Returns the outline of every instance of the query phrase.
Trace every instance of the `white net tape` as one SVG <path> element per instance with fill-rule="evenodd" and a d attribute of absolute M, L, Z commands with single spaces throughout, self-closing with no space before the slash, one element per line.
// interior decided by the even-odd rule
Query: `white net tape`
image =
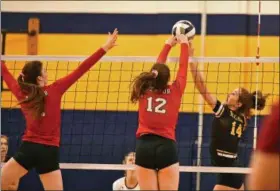
<path fill-rule="evenodd" d="M 262 63 L 273 62 L 279 62 L 280 58 L 278 57 L 264 57 L 257 59 L 254 57 L 203 57 L 205 58 L 199 57 L 194 57 L 189 61 L 198 62 L 206 62 L 211 63 L 215 62 L 226 63 L 246 63 L 251 62 L 249 63 L 256 62 Z M 86 59 L 88 57 L 86 56 L 20 56 L 22 55 L 8 56 L 2 55 L 0 60 L 13 61 L 30 61 L 34 60 L 51 61 L 67 61 L 80 62 Z M 101 61 L 108 62 L 155 62 L 157 58 L 156 57 L 148 56 L 104 56 L 101 60 Z M 177 57 L 172 57 L 168 58 L 167 62 L 176 62 L 180 59 Z"/>
<path fill-rule="evenodd" d="M 103 164 L 83 163 L 60 163 L 60 168 L 63 169 L 82 170 L 118 170 L 122 171 L 129 170 L 135 170 L 135 165 L 112 164 Z M 198 166 L 200 167 L 194 166 L 180 166 L 179 171 L 182 172 L 193 172 L 212 173 L 229 173 L 246 174 L 250 174 L 251 170 L 250 168 L 240 168 L 234 167 L 236 168 L 230 167 L 216 167 Z M 2 163 L 1 166 L 2 167 L 5 163 Z"/>
<path fill-rule="evenodd" d="M 83 163 L 85 164 L 77 163 L 61 163 L 60 166 L 63 169 L 67 169 L 86 170 L 132 170 L 136 167 L 133 165 L 129 165 L 111 164 L 97 164 L 87 163 L 89 164 Z M 187 166 L 180 166 L 180 172 L 194 172 L 213 173 L 231 173 L 248 174 L 251 172 L 251 168 L 243 168 L 223 167 L 207 167 Z"/>

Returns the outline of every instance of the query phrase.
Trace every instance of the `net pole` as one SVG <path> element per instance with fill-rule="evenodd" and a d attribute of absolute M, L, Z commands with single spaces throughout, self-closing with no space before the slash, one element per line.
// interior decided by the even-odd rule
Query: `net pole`
<path fill-rule="evenodd" d="M 260 57 L 260 37 L 261 19 L 261 0 L 259 0 L 258 3 L 258 19 L 257 36 L 257 47 L 256 58 L 259 59 Z M 254 135 L 253 144 L 253 148 L 256 149 L 257 135 L 257 125 L 258 113 L 257 106 L 258 96 L 256 93 L 255 106 L 255 111 L 254 128 Z M 258 88 L 259 78 L 259 64 L 260 64 L 257 60 L 256 65 L 256 91 L 258 91 L 259 87 Z"/>
<path fill-rule="evenodd" d="M 201 166 L 201 153 L 203 130 L 203 116 L 204 100 L 202 96 L 203 95 L 199 95 L 199 106 L 198 111 L 199 109 L 198 126 L 198 130 L 197 149 L 197 166 Z M 206 35 L 207 19 L 207 1 L 202 1 L 202 8 L 203 6 L 201 17 L 201 57 L 204 58 L 205 54 L 205 39 Z M 201 174 L 202 173 L 198 172 L 196 174 L 196 190 L 200 190 L 200 180 Z M 204 62 L 203 60 L 199 65 L 199 71 L 201 71 L 203 76 Z"/>

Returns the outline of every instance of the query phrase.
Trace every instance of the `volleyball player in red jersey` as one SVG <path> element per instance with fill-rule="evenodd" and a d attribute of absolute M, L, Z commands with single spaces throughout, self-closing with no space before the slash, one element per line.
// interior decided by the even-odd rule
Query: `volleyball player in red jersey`
<path fill-rule="evenodd" d="M 1 63 L 1 66 L 3 78 L 8 87 L 18 100 L 26 120 L 26 128 L 22 139 L 23 142 L 15 156 L 6 163 L 1 170 L 1 186 L 2 190 L 8 190 L 8 186 L 13 182 L 18 180 L 27 173 L 30 169 L 35 168 L 39 175 L 42 183 L 45 190 L 63 190 L 63 185 L 61 173 L 59 166 L 59 157 L 61 114 L 60 106 L 62 97 L 69 87 L 73 84 L 105 55 L 107 51 L 114 47 L 118 36 L 118 32 L 116 28 L 111 36 L 110 32 L 107 42 L 92 55 L 85 60 L 75 70 L 65 77 L 58 80 L 52 84 L 47 85 L 47 74 L 40 61 L 33 61 L 28 63 L 23 67 L 22 72 L 16 81 L 8 70 L 4 63 Z"/>
<path fill-rule="evenodd" d="M 279 121 L 280 111 L 279 99 L 278 102 L 273 105 L 270 115 L 266 116 L 261 126 L 260 132 L 258 136 L 257 147 L 251 159 L 251 165 L 252 171 L 249 176 L 248 183 L 248 190 L 280 190 L 280 175 L 279 177 L 280 170 L 279 165 L 280 167 L 280 132 Z"/>
<path fill-rule="evenodd" d="M 179 180 L 179 167 L 176 144 L 175 141 L 175 131 L 181 100 L 186 84 L 188 61 L 188 38 L 184 35 L 180 35 L 176 37 L 181 46 L 179 70 L 175 81 L 172 85 L 168 85 L 170 75 L 170 71 L 167 65 L 164 64 L 171 47 L 177 43 L 174 37 L 170 38 L 165 45 L 158 59 L 156 64 L 154 64 L 149 72 L 144 72 L 134 79 L 131 99 L 132 103 L 139 102 L 139 125 L 136 135 L 137 139 L 136 156 L 136 171 L 140 188 L 142 190 L 178 190 Z"/>

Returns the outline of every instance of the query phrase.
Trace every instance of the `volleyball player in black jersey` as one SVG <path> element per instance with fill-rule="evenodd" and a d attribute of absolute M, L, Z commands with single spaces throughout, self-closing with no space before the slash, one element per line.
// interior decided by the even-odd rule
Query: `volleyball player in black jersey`
<path fill-rule="evenodd" d="M 211 106 L 215 115 L 212 124 L 210 151 L 212 165 L 220 167 L 239 167 L 237 154 L 239 141 L 246 127 L 247 121 L 250 117 L 251 109 L 255 108 L 255 100 L 257 96 L 258 102 L 257 109 L 260 110 L 264 109 L 266 96 L 263 96 L 260 91 L 251 93 L 244 88 L 237 88 L 229 94 L 224 104 L 222 103 L 211 94 L 207 89 L 203 79 L 202 75 L 198 70 L 196 63 L 190 63 L 191 72 L 196 86 L 206 102 Z M 213 190 L 244 190 L 243 186 L 243 175 L 241 174 L 220 173 L 216 184 Z"/>

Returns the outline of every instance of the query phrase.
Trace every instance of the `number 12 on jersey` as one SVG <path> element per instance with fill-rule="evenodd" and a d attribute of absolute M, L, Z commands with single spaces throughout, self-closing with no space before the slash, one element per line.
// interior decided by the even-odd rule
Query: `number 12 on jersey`
<path fill-rule="evenodd" d="M 147 111 L 149 112 L 153 112 L 158 113 L 165 114 L 166 112 L 165 106 L 167 102 L 166 99 L 160 98 L 156 98 L 155 101 L 156 104 L 153 104 L 153 97 L 149 97 L 148 99 L 147 97 L 148 103 Z"/>

